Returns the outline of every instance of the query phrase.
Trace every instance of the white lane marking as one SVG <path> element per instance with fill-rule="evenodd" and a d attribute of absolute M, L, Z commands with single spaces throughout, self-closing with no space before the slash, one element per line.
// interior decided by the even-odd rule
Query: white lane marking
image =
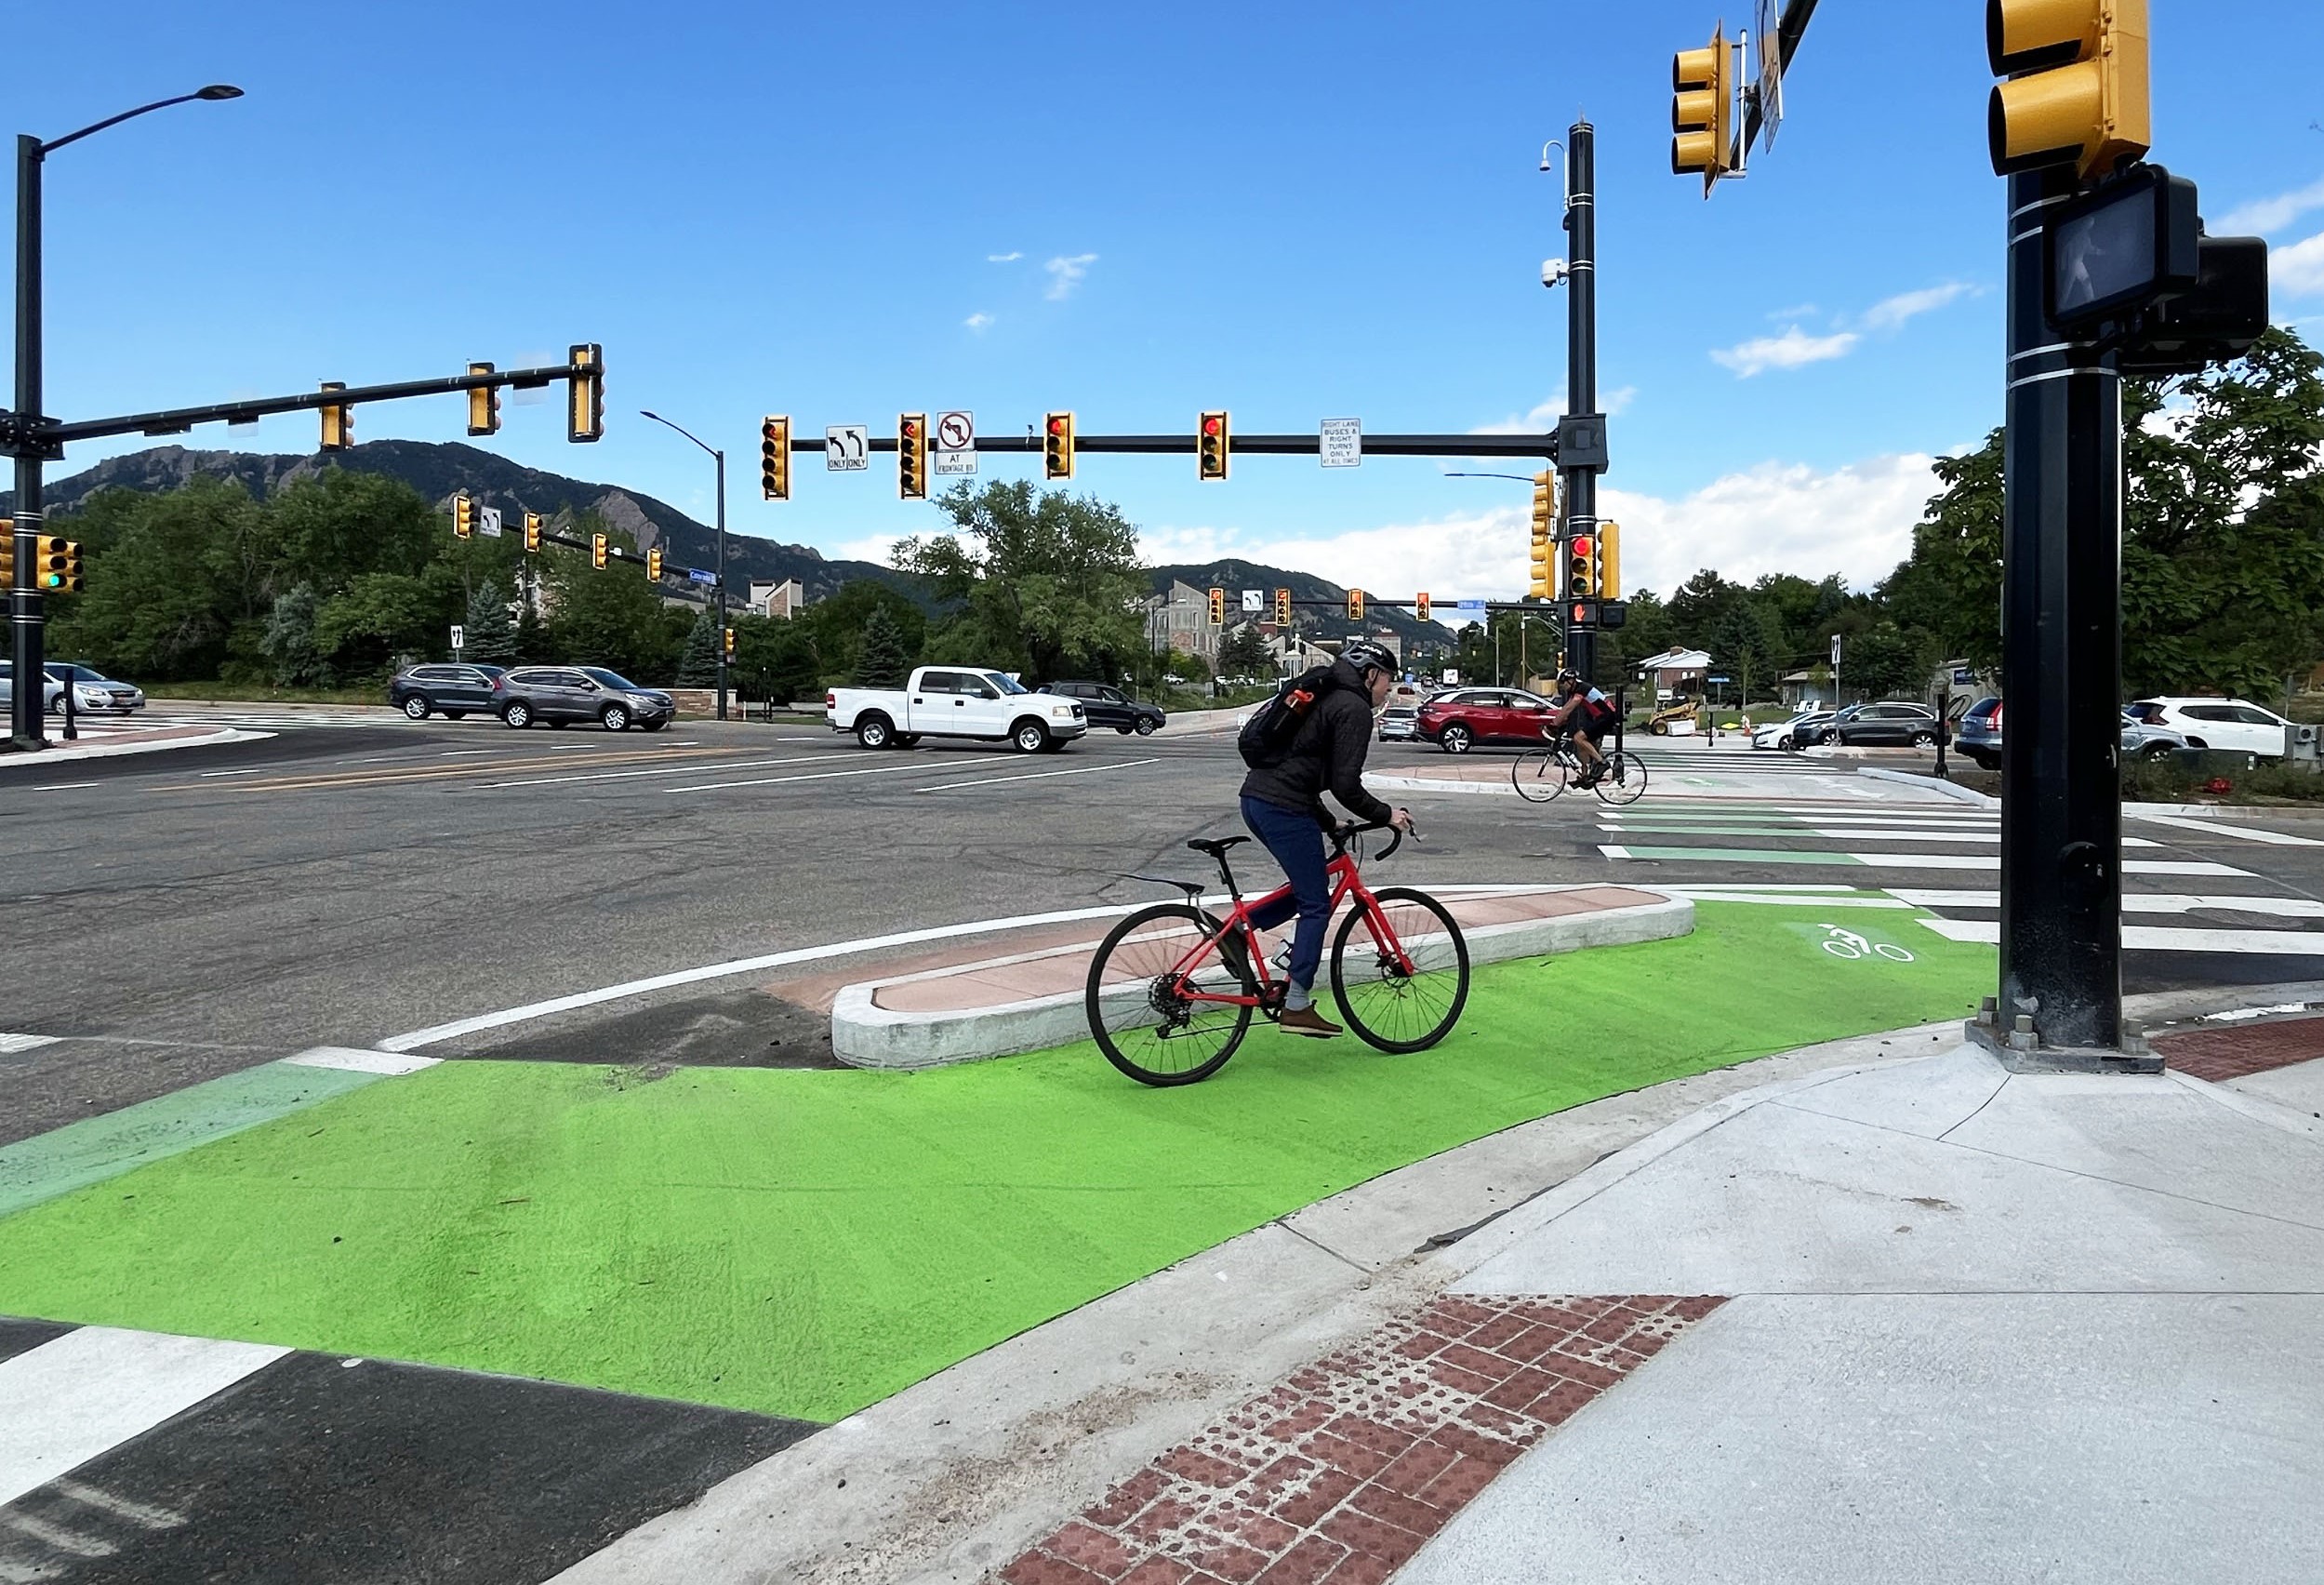
<path fill-rule="evenodd" d="M 1809 857 L 1823 863 L 1855 865 L 1881 869 L 1999 870 L 1999 855 L 1970 854 L 1816 852 Z M 2196 860 L 2124 860 L 2121 867 L 2124 874 L 2254 877 L 2251 872 L 2223 864 Z M 1735 849 L 1673 849 L 1663 856 L 1667 862 L 1748 863 L 1759 857 L 1758 851 L 1739 858 Z M 1775 863 L 1799 862 L 1787 856 L 1799 850 L 1767 848 L 1768 861 Z M 1600 845 L 1600 852 L 1612 859 L 1631 858 L 1628 848 Z"/>
<path fill-rule="evenodd" d="M 921 787 L 912 790 L 919 793 L 987 786 L 1002 783 L 1103 772 L 1158 763 L 1158 758 L 1144 759 L 1054 771 L 989 778 Z"/>
<path fill-rule="evenodd" d="M 487 789 L 529 787 L 621 779 L 696 773 L 713 768 L 724 770 L 770 767 L 813 762 L 847 750 L 831 750 L 823 754 L 727 763 L 712 767 L 698 763 L 613 772 L 580 773 L 529 779 L 495 781 L 480 784 Z"/>
<path fill-rule="evenodd" d="M 2282 846 L 2324 846 L 2324 840 L 2240 825 L 2229 821 L 2160 815 L 2137 814 L 2128 816 L 2145 823 L 2165 826 L 2238 840 Z"/>
<path fill-rule="evenodd" d="M 1914 906 L 1894 898 L 1879 896 L 1820 896 L 1705 888 L 1656 886 L 1655 890 L 1673 897 L 1701 901 L 1730 901 L 1771 905 L 1804 907 L 1840 907 L 1905 910 Z"/>
<path fill-rule="evenodd" d="M 2324 901 L 2298 898 L 2129 893 L 2122 898 L 2123 913 L 2184 913 L 2197 911 L 2224 910 L 2270 914 L 2279 917 L 2324 919 Z M 1997 911 L 2000 905 L 1999 890 L 1965 890 L 1890 888 L 1892 894 L 1922 908 Z"/>
<path fill-rule="evenodd" d="M 2217 929 L 2178 926 L 2124 926 L 2120 934 L 2125 951 L 2171 951 L 2252 955 L 2297 955 L 2324 957 L 2324 933 L 2293 930 Z M 1999 921 L 1963 921 L 1924 917 L 1920 923 L 1951 940 L 1997 945 L 1999 939 Z"/>
<path fill-rule="evenodd" d="M 79 790 L 96 787 L 100 784 L 95 780 L 73 783 L 34 785 L 33 791 L 50 791 Z"/>
<path fill-rule="evenodd" d="M 58 1043 L 62 1038 L 28 1033 L 0 1032 L 0 1054 L 17 1054 Z"/>
<path fill-rule="evenodd" d="M 0 1363 L 0 1424 L 9 1431 L 0 1441 L 0 1505 L 4 1505 L 214 1395 L 291 1352 L 288 1348 L 85 1325 Z"/>
<path fill-rule="evenodd" d="M 322 1046 L 304 1051 L 281 1060 L 290 1064 L 393 1076 L 405 1075 L 437 1064 L 441 1059 L 371 1049 Z"/>
<path fill-rule="evenodd" d="M 1710 894 L 1732 891 L 1755 893 L 1830 894 L 1847 895 L 1862 892 L 1864 889 L 1841 884 L 1809 884 L 1805 885 L 1741 883 L 1728 884 L 1705 883 L 1683 888 L 1690 892 Z M 1672 889 L 1656 886 L 1656 890 Z"/>
<path fill-rule="evenodd" d="M 1628 859 L 1631 856 L 1627 846 L 1614 845 L 1600 845 L 1600 849 L 1602 855 L 1611 859 Z"/>
<path fill-rule="evenodd" d="M 140 1502 L 71 1479 L 60 1479 L 53 1485 L 58 1495 L 81 1505 L 95 1508 L 114 1517 L 148 1529 L 161 1530 L 180 1527 L 189 1522 L 186 1515 L 175 1510 Z"/>
<path fill-rule="evenodd" d="M 83 1558 L 97 1559 L 113 1555 L 119 1550 L 104 1538 L 90 1536 L 27 1515 L 0 1513 L 0 1525 L 31 1538 L 54 1551 Z"/>
<path fill-rule="evenodd" d="M 237 777 L 259 774 L 277 767 L 272 766 L 261 766 L 249 768 L 199 773 L 199 779 L 213 779 Z M 340 764 L 366 763 L 362 761 L 339 761 L 334 763 Z"/>
<path fill-rule="evenodd" d="M 661 790 L 666 793 L 684 793 L 769 785 L 875 774 L 886 774 L 917 769 L 915 765 L 904 764 L 859 768 L 855 770 L 818 772 L 770 779 L 757 779 L 667 788 Z M 960 763 L 969 764 L 1013 759 L 1013 754 L 973 755 Z"/>

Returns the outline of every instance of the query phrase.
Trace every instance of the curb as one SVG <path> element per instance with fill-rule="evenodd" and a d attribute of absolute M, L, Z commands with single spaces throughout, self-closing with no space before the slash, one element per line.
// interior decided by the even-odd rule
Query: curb
<path fill-rule="evenodd" d="M 90 759 L 130 755 L 267 739 L 276 735 L 270 731 L 237 728 L 225 728 L 195 738 L 132 743 L 102 744 L 46 749 L 34 753 L 0 756 L 0 766 L 69 764 Z"/>
<path fill-rule="evenodd" d="M 913 1070 L 1046 1049 L 1085 1039 L 1089 1028 L 1081 989 L 994 1007 L 938 1012 L 906 1011 L 878 1006 L 873 998 L 879 987 L 943 978 L 961 971 L 947 967 L 888 980 L 870 980 L 845 986 L 836 994 L 831 1016 L 832 1053 L 840 1061 L 860 1069 Z M 1693 929 L 1695 909 L 1692 900 L 1666 897 L 1661 902 L 1491 926 L 1465 932 L 1472 965 L 1552 955 L 1600 946 L 1631 944 L 1684 936 Z M 1084 950 L 1077 945 L 991 960 L 991 966 L 1027 962 Z"/>
<path fill-rule="evenodd" d="M 1999 808 L 2000 802 L 1998 798 L 1929 776 L 1872 766 L 1860 766 L 1856 772 L 1860 776 L 1880 780 L 1934 789 L 1946 797 L 1984 807 Z"/>
<path fill-rule="evenodd" d="M 1505 779 L 1494 781 L 1450 781 L 1413 777 L 1366 776 L 1367 785 L 1399 791 L 1443 793 L 1517 796 L 1515 787 Z"/>

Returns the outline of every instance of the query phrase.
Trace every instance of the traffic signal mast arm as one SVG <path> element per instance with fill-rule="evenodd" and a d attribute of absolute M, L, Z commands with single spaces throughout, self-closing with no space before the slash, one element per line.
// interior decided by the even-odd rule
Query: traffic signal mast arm
<path fill-rule="evenodd" d="M 1774 57 L 1779 63 L 1778 75 L 1787 74 L 1797 50 L 1815 9 L 1818 0 L 1788 0 L 1777 22 Z M 1764 108 L 1760 100 L 1759 83 L 1747 83 L 1744 89 L 1745 117 L 1740 146 L 1746 151 L 1757 141 L 1764 120 Z M 1760 40 L 1762 53 L 1769 48 L 1768 40 Z"/>
<path fill-rule="evenodd" d="M 1557 437 L 1553 432 L 1532 435 L 1441 434 L 1362 435 L 1363 457 L 1396 456 L 1443 458 L 1492 457 L 1534 459 L 1557 456 Z M 1188 455 L 1198 453 L 1199 436 L 1190 433 L 1163 435 L 1075 435 L 1072 446 L 1076 453 Z M 1236 434 L 1230 445 L 1234 455 L 1319 456 L 1322 447 L 1320 434 Z M 979 434 L 973 445 L 977 453 L 1043 453 L 1043 436 L 988 436 Z M 792 454 L 825 452 L 826 442 L 822 434 L 793 431 L 789 441 Z M 866 444 L 871 452 L 893 452 L 898 444 L 894 436 L 870 436 Z"/>
<path fill-rule="evenodd" d="M 110 418 L 65 422 L 35 423 L 33 435 L 54 451 L 72 442 L 127 434 L 157 435 L 182 433 L 200 423 L 249 423 L 275 414 L 498 388 L 533 389 L 577 377 L 602 376 L 602 367 L 570 364 L 533 368 L 466 374 L 447 378 L 337 389 Z M 8 414 L 5 427 L 12 436 L 22 422 L 20 415 Z"/>

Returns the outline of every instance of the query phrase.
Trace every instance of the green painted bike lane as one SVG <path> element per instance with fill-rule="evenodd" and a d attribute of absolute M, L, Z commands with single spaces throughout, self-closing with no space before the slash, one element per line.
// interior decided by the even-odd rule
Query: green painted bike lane
<path fill-rule="evenodd" d="M 1260 1030 L 1214 1080 L 1151 1091 L 1125 1081 L 1089 1045 L 921 1072 L 684 1068 L 658 1079 L 637 1068 L 459 1060 L 337 1095 L 0 1219 L 0 1313 L 116 1325 L 503 1372 L 817 1420 L 834 1419 L 1089 1299 L 1368 1179 L 1508 1126 L 1600 1098 L 1815 1042 L 1965 1015 L 1993 985 L 1993 950 L 1940 939 L 1909 912 L 1842 916 L 1858 936 L 1912 955 L 1837 957 L 1813 910 L 1705 901 L 1692 937 L 1480 967 L 1464 1023 L 1435 1050 L 1401 1058 Z"/>

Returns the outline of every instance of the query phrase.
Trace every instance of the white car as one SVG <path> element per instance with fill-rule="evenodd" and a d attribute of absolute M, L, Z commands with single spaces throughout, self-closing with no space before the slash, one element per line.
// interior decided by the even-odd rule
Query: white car
<path fill-rule="evenodd" d="M 910 748 L 924 735 L 1008 741 L 1022 753 L 1054 751 L 1086 733 L 1087 723 L 1082 704 L 1052 694 L 1032 692 L 1008 673 L 990 670 L 951 667 L 916 668 L 904 689 L 836 688 L 826 693 L 826 721 L 835 732 L 853 733 L 865 749 Z"/>
<path fill-rule="evenodd" d="M 50 678 L 71 683 L 75 711 L 91 713 L 127 713 L 144 708 L 148 700 L 136 686 L 107 677 L 94 668 L 75 662 L 50 661 L 44 667 Z M 51 707 L 61 711 L 60 702 Z"/>
<path fill-rule="evenodd" d="M 1752 739 L 1754 750 L 1789 751 L 1800 746 L 1799 739 L 1801 728 L 1822 726 L 1832 719 L 1833 713 L 1826 711 L 1812 711 L 1801 713 L 1785 721 L 1767 724 L 1755 728 Z"/>
<path fill-rule="evenodd" d="M 2166 728 L 2184 736 L 2188 746 L 2280 757 L 2287 753 L 2287 729 L 2292 725 L 2283 717 L 2243 699 L 2159 697 L 2138 700 L 2126 709 L 2125 713 L 2145 726 Z"/>

